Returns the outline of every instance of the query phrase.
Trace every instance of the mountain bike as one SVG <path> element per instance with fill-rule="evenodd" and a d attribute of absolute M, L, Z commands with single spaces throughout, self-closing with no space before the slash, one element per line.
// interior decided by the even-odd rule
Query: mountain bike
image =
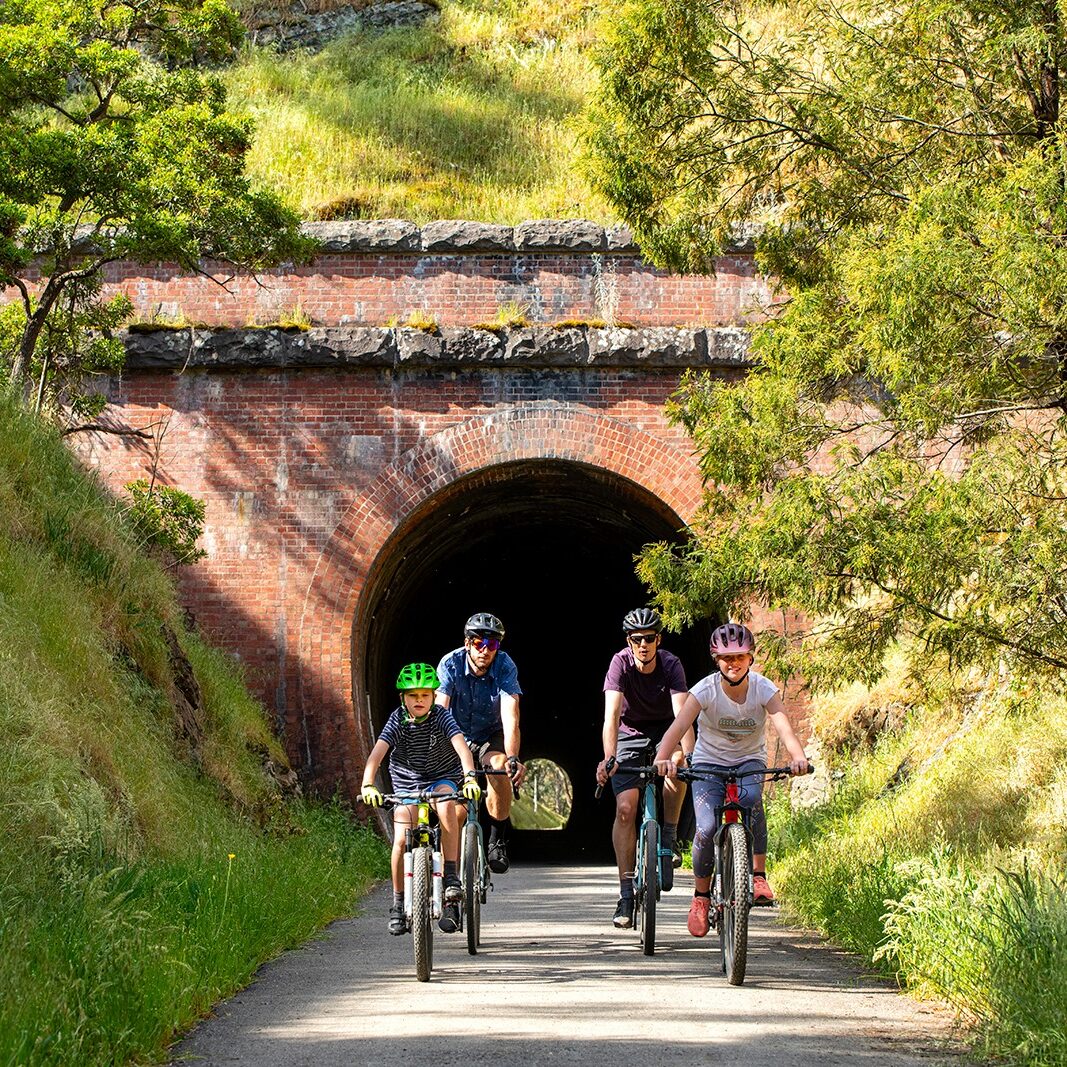
<path fill-rule="evenodd" d="M 483 829 L 480 822 L 478 805 L 471 801 L 465 801 L 467 815 L 461 839 L 460 867 L 463 890 L 463 906 L 462 925 L 465 929 L 468 953 L 475 956 L 481 943 L 480 932 L 481 906 L 486 902 L 488 893 L 492 888 L 491 870 L 488 865 Z M 507 769 L 477 768 L 476 772 L 485 795 L 486 778 L 491 775 L 509 775 Z M 518 797 L 518 790 L 513 786 L 514 795 Z"/>
<path fill-rule="evenodd" d="M 461 792 L 455 791 L 452 780 L 442 780 L 416 794 L 383 794 L 383 808 L 390 809 L 400 805 L 416 805 L 416 822 L 405 828 L 403 867 L 404 881 L 404 907 L 405 917 L 413 936 L 416 978 L 424 983 L 429 980 L 433 965 L 433 926 L 443 913 L 443 877 L 444 865 L 440 839 L 440 825 L 429 818 L 433 803 L 452 801 L 467 803 Z M 453 786 L 453 791 L 440 793 L 433 791 L 440 785 Z"/>
<path fill-rule="evenodd" d="M 643 954 L 650 956 L 655 953 L 656 909 L 662 890 L 662 864 L 674 862 L 671 850 L 661 846 L 660 822 L 658 814 L 657 785 L 658 774 L 654 766 L 627 766 L 627 770 L 638 775 L 644 783 L 642 791 L 642 816 L 637 835 L 635 866 L 633 874 L 635 913 L 634 920 Z M 617 764 L 615 757 L 609 757 L 605 767 L 609 774 Z M 603 787 L 598 785 L 594 796 L 600 797 Z"/>
<path fill-rule="evenodd" d="M 730 984 L 739 985 L 744 981 L 747 959 L 748 919 L 753 900 L 751 808 L 743 808 L 739 801 L 741 778 L 760 776 L 766 781 L 778 781 L 792 776 L 790 766 L 741 771 L 740 766 L 720 770 L 679 768 L 677 777 L 686 781 L 719 779 L 725 783 L 724 803 L 716 809 L 717 827 L 714 838 L 714 864 L 709 917 L 712 927 L 718 930 L 723 973 Z M 808 773 L 814 772 L 814 765 L 809 763 Z"/>

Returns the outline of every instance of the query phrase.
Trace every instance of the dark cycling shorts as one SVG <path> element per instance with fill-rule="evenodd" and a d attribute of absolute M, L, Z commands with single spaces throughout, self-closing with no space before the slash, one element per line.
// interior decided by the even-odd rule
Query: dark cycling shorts
<path fill-rule="evenodd" d="M 392 785 L 392 791 L 397 794 L 416 794 L 431 787 L 435 781 L 444 780 L 452 781 L 458 792 L 462 778 L 462 767 L 457 767 L 454 773 L 447 773 L 435 779 L 418 773 L 407 767 L 397 766 L 389 766 L 389 774 Z"/>
<path fill-rule="evenodd" d="M 644 786 L 644 781 L 639 775 L 628 771 L 626 766 L 647 766 L 651 764 L 658 742 L 642 734 L 629 735 L 619 734 L 616 749 L 617 768 L 610 780 L 616 796 L 620 793 L 629 789 L 638 789 Z"/>
<path fill-rule="evenodd" d="M 468 739 L 468 744 L 474 757 L 477 766 L 484 766 L 488 761 L 487 757 L 490 752 L 505 753 L 503 731 L 498 731 L 482 742 L 474 742 Z"/>

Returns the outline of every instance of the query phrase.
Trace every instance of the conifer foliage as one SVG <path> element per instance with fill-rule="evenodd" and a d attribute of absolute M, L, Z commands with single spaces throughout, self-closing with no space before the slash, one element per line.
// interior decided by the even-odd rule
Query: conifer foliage
<path fill-rule="evenodd" d="M 668 267 L 703 270 L 742 231 L 755 235 L 758 262 L 781 283 L 777 303 L 752 335 L 752 372 L 731 385 L 692 374 L 677 396 L 671 413 L 696 440 L 707 490 L 695 540 L 683 550 L 653 545 L 639 566 L 675 623 L 718 612 L 742 613 L 754 598 L 824 620 L 807 642 L 801 664 L 816 685 L 878 676 L 886 647 L 903 636 L 958 663 L 1000 662 L 1020 673 L 1067 670 L 1067 565 L 1062 548 L 1067 516 L 1067 194 L 1067 133 L 1059 108 L 1067 41 L 1059 3 L 933 0 L 727 4 L 703 0 L 631 0 L 615 18 L 599 57 L 604 89 L 586 133 L 595 180 L 634 227 L 647 253 Z"/>

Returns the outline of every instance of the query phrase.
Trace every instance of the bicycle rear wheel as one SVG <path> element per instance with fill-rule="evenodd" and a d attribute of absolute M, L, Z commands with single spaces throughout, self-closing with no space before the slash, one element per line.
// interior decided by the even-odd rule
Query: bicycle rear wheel
<path fill-rule="evenodd" d="M 644 954 L 649 956 L 655 953 L 656 910 L 659 882 L 658 872 L 659 856 L 659 825 L 653 821 L 649 821 L 644 824 L 642 831 L 642 849 L 641 866 L 644 888 L 641 904 L 641 943 Z"/>
<path fill-rule="evenodd" d="M 412 927 L 416 976 L 419 981 L 425 982 L 429 980 L 432 967 L 433 920 L 432 915 L 432 853 L 429 847 L 422 846 L 413 850 Z"/>
<path fill-rule="evenodd" d="M 746 971 L 750 873 L 747 841 L 743 826 L 738 822 L 729 825 L 723 839 L 721 860 L 722 864 L 722 899 L 723 907 L 720 925 L 720 943 L 722 954 L 723 971 L 730 984 L 739 985 L 743 983 Z"/>
<path fill-rule="evenodd" d="M 472 955 L 476 954 L 480 940 L 481 883 L 479 865 L 480 856 L 478 828 L 469 822 L 464 828 L 463 849 L 463 872 L 464 912 L 468 952 Z"/>

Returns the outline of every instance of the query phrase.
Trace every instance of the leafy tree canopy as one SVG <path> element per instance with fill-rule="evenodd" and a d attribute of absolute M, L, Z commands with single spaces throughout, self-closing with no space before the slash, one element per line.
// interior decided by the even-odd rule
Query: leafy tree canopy
<path fill-rule="evenodd" d="M 62 371 L 112 369 L 119 355 L 114 345 L 90 345 L 84 331 L 122 317 L 125 305 L 97 309 L 101 267 L 115 260 L 170 261 L 194 271 L 204 256 L 252 270 L 309 253 L 294 217 L 271 195 L 250 188 L 243 169 L 252 129 L 246 120 L 226 114 L 223 88 L 204 66 L 230 57 L 240 39 L 240 25 L 222 0 L 6 0 L 0 7 L 0 288 L 14 288 L 21 321 L 5 320 L 0 366 L 23 393 L 61 390 L 69 380 Z"/>
<path fill-rule="evenodd" d="M 930 0 L 726 4 L 709 0 L 630 0 L 614 18 L 599 58 L 604 90 L 587 128 L 590 169 L 654 258 L 667 267 L 701 271 L 742 232 L 755 234 L 758 263 L 781 282 L 780 298 L 752 334 L 752 371 L 742 382 L 689 375 L 670 409 L 697 442 L 708 492 L 689 547 L 650 546 L 638 566 L 675 624 L 716 613 L 743 614 L 753 600 L 800 610 L 818 621 L 798 660 L 779 644 L 778 669 L 802 668 L 818 687 L 878 676 L 887 646 L 903 637 L 957 664 L 999 661 L 1019 673 L 1067 670 L 1067 478 L 1064 433 L 1067 392 L 1067 131 L 1059 113 L 1066 47 L 1062 8 L 1057 2 Z"/>

